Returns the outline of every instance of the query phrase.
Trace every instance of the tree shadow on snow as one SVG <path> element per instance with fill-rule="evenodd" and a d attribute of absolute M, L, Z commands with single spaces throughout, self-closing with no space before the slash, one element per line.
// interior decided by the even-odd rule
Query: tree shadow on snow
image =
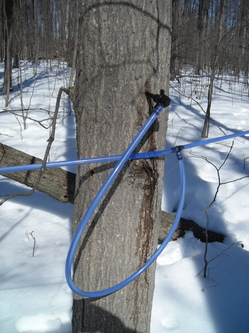
<path fill-rule="evenodd" d="M 249 289 L 247 281 L 249 274 L 249 252 L 244 250 L 239 243 L 237 243 L 228 235 L 223 243 L 209 243 L 208 248 L 208 254 L 207 258 L 209 262 L 207 272 L 207 278 L 203 278 L 204 258 L 204 244 L 200 246 L 200 241 L 196 240 L 196 247 L 203 247 L 203 253 L 191 256 L 190 243 L 188 236 L 180 243 L 183 256 L 195 264 L 196 275 L 196 288 L 200 288 L 205 296 L 208 311 L 207 316 L 212 318 L 214 330 L 211 332 L 200 327 L 200 332 L 211 333 L 233 333 L 237 331 L 241 333 L 248 333 L 249 319 L 248 315 L 249 307 Z M 186 157 L 184 160 L 187 180 L 185 204 L 182 216 L 184 218 L 193 220 L 201 226 L 205 228 L 206 224 L 206 217 L 204 209 L 210 204 L 214 197 L 217 184 L 211 184 L 198 177 L 198 171 L 192 163 L 192 159 Z M 173 214 L 177 209 L 180 192 L 180 180 L 176 157 L 172 154 L 166 156 L 164 188 L 163 210 Z M 208 211 L 210 220 L 209 229 L 220 232 L 227 236 L 226 220 L 223 215 L 225 209 L 221 201 L 217 200 Z M 231 162 L 235 171 L 241 171 L 241 164 L 239 165 L 234 156 L 230 156 Z M 184 133 L 180 133 L 177 138 L 184 142 Z M 171 147 L 178 144 L 172 141 L 167 147 Z M 183 151 L 183 157 L 189 154 L 185 151 Z M 167 317 L 167 311 L 164 316 Z M 189 304 L 191 308 L 191 301 Z"/>

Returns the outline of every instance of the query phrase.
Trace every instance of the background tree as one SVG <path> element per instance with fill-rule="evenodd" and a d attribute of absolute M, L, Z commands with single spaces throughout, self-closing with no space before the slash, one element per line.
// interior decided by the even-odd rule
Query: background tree
<path fill-rule="evenodd" d="M 211 53 L 210 66 L 210 71 L 211 73 L 209 77 L 208 100 L 207 109 L 202 132 L 201 136 L 204 138 L 208 138 L 209 129 L 211 108 L 213 91 L 215 75 L 218 68 L 219 59 L 221 52 L 222 43 L 224 36 L 224 27 L 223 22 L 224 24 L 225 10 L 227 0 L 220 0 L 220 5 L 217 9 L 217 18 L 215 21 L 215 28 L 218 32 L 218 35 L 215 36 L 215 44 L 213 48 L 213 52 Z"/>
<path fill-rule="evenodd" d="M 82 3 L 80 7 L 79 48 L 78 54 L 74 104 L 77 126 L 77 139 L 78 157 L 111 155 L 124 152 L 126 148 L 151 112 L 151 105 L 145 97 L 145 91 L 158 92 L 160 88 L 168 89 L 170 53 L 171 0 L 157 2 L 146 1 L 142 3 L 138 0 L 129 2 L 119 1 L 104 3 L 92 0 Z M 128 163 L 120 176 L 116 180 L 101 204 L 82 239 L 75 262 L 75 282 L 78 287 L 90 291 L 103 289 L 119 282 L 139 268 L 151 255 L 157 247 L 161 203 L 162 183 L 164 164 L 163 160 L 153 159 Z M 137 280 L 120 291 L 103 298 L 91 300 L 74 296 L 73 309 L 73 332 L 149 332 L 154 283 L 155 265 Z M 85 211 L 113 166 L 113 162 L 107 164 L 88 167 L 78 167 L 77 172 L 75 206 L 72 226 L 75 230 Z M 158 122 L 150 131 L 139 147 L 139 151 L 151 151 L 161 149 L 165 146 L 167 115 L 165 110 Z"/>
<path fill-rule="evenodd" d="M 205 56 L 206 52 L 205 42 L 204 42 L 207 37 L 207 28 L 206 30 L 208 19 L 208 12 L 210 1 L 206 0 L 199 0 L 198 12 L 197 25 L 198 32 L 197 43 L 197 59 L 196 72 L 201 75 L 201 70 L 203 70 L 206 66 Z"/>
<path fill-rule="evenodd" d="M 180 50 L 181 48 L 181 37 L 182 33 L 181 28 L 181 23 L 182 5 L 182 1 L 180 0 L 172 0 L 172 22 L 175 22 L 172 26 L 172 38 L 171 59 L 171 74 L 180 75 L 181 63 L 183 60 Z"/>
<path fill-rule="evenodd" d="M 15 57 L 15 65 L 18 66 L 18 60 L 30 60 L 37 64 L 38 59 L 46 60 L 49 64 L 52 59 L 62 60 L 67 62 L 70 67 L 74 67 L 75 52 L 74 52 L 77 41 L 78 21 L 77 17 L 78 13 L 76 0 L 59 1 L 55 0 L 36 0 L 8 1 L 2 0 L 0 10 L 0 55 L 3 60 L 6 47 L 6 35 L 12 36 L 12 50 L 11 57 Z M 217 25 L 222 0 L 172 0 L 173 9 L 172 14 L 173 23 L 172 34 L 171 74 L 180 75 L 182 70 L 188 66 L 196 73 L 208 72 L 212 65 L 219 32 Z M 245 0 L 227 0 L 224 12 L 222 46 L 219 50 L 219 57 L 216 72 L 217 76 L 231 71 L 238 77 L 243 73 L 247 78 L 249 59 L 249 44 L 248 40 L 249 18 L 249 3 Z M 14 14 L 11 19 L 6 19 L 5 8 L 6 3 L 9 8 L 13 5 Z M 7 22 L 12 24 L 12 35 L 6 28 Z"/>
<path fill-rule="evenodd" d="M 12 32 L 13 18 L 13 0 L 4 0 L 3 3 L 3 11 L 2 11 L 4 19 L 3 22 L 5 23 L 3 24 L 4 30 L 4 60 L 5 64 L 4 75 L 4 82 L 2 92 L 7 94 L 6 95 L 6 106 L 8 105 L 9 95 L 10 90 L 12 90 L 12 74 L 11 76 L 12 68 L 12 38 L 13 30 Z"/>
<path fill-rule="evenodd" d="M 242 69 L 245 73 L 245 76 L 248 76 L 248 40 L 249 18 L 249 6 L 247 1 L 245 0 L 241 0 L 240 6 L 238 6 L 238 14 L 236 15 L 238 19 L 237 25 L 238 27 L 236 36 L 236 40 L 237 44 L 236 51 L 237 54 L 235 63 L 236 67 L 235 68 L 235 72 L 236 76 L 240 76 L 240 72 Z"/>

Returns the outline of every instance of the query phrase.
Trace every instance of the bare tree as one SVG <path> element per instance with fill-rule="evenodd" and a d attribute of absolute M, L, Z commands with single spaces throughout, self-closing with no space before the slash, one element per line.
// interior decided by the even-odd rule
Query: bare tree
<path fill-rule="evenodd" d="M 7 106 L 9 101 L 9 94 L 12 89 L 12 33 L 13 11 L 13 0 L 4 0 L 3 3 L 4 24 L 4 28 L 5 50 L 4 60 L 5 62 L 4 77 L 4 83 L 2 91 L 4 93 L 6 93 L 6 101 L 5 106 Z"/>
<path fill-rule="evenodd" d="M 198 32 L 197 47 L 197 60 L 196 65 L 197 73 L 200 74 L 201 70 L 203 70 L 205 66 L 205 56 L 206 46 L 204 42 L 205 38 L 207 38 L 207 34 L 206 33 L 207 29 L 206 28 L 208 24 L 208 13 L 210 2 L 211 1 L 205 0 L 199 0 L 198 14 L 197 25 Z"/>
<path fill-rule="evenodd" d="M 3 11 L 4 9 L 3 2 L 4 1 L 0 2 L 0 61 L 3 61 L 4 59 L 4 51 L 5 47 L 4 40 L 4 16 Z"/>
<path fill-rule="evenodd" d="M 216 41 L 211 59 L 211 67 L 210 65 L 211 74 L 209 80 L 208 99 L 208 103 L 202 133 L 201 137 L 202 136 L 203 138 L 207 138 L 209 133 L 209 129 L 211 108 L 213 91 L 214 81 L 216 73 L 216 71 L 218 67 L 218 62 L 220 54 L 221 43 L 224 35 L 223 30 L 223 24 L 225 12 L 226 4 L 227 0 L 220 0 L 220 4 L 218 18 L 216 23 L 217 25 L 217 29 L 218 33 Z"/>
<path fill-rule="evenodd" d="M 145 91 L 157 92 L 161 88 L 168 89 L 170 52 L 171 10 L 171 0 L 156 2 L 138 0 L 130 2 L 119 1 L 104 3 L 92 0 L 83 3 L 79 6 L 80 16 L 80 47 L 77 58 L 74 108 L 76 113 L 78 157 L 109 155 L 123 152 L 149 115 L 152 108 L 145 95 Z M 121 281 L 141 266 L 156 249 L 159 229 L 163 168 L 163 160 L 152 159 L 128 163 L 122 173 L 116 180 L 91 221 L 80 243 L 74 267 L 74 281 L 79 288 L 90 291 L 104 289 Z M 75 295 L 73 305 L 73 332 L 149 332 L 154 283 L 155 265 L 130 285 L 119 291 L 104 298 L 88 300 Z M 75 206 L 73 220 L 74 232 L 84 213 L 113 166 L 113 163 L 103 165 L 81 166 L 77 169 Z M 139 150 L 150 151 L 163 148 L 165 143 L 167 115 L 165 111 L 140 145 Z"/>
<path fill-rule="evenodd" d="M 246 66 L 246 62 L 248 64 L 248 51 L 248 38 L 248 34 L 247 36 L 248 30 L 249 20 L 248 16 L 249 12 L 249 6 L 248 1 L 244 0 L 241 0 L 238 13 L 238 28 L 236 42 L 237 40 L 237 46 L 236 51 L 237 55 L 235 65 L 236 63 L 235 72 L 235 73 L 239 78 L 241 70 L 247 71 L 248 65 Z"/>
<path fill-rule="evenodd" d="M 69 83 L 69 87 L 73 86 L 73 82 L 75 74 L 76 61 L 78 44 L 79 40 L 78 41 L 79 35 L 79 10 L 78 1 L 76 1 L 75 8 L 75 23 L 74 28 L 75 26 L 74 32 L 73 45 L 72 49 L 72 53 L 70 61 L 71 68 L 72 66 L 71 73 Z"/>
<path fill-rule="evenodd" d="M 172 0 L 172 22 L 175 22 L 172 26 L 172 40 L 171 61 L 171 74 L 179 75 L 182 63 L 183 58 L 181 55 L 181 48 L 180 44 L 182 32 L 181 25 L 182 4 L 182 1 L 178 0 Z"/>

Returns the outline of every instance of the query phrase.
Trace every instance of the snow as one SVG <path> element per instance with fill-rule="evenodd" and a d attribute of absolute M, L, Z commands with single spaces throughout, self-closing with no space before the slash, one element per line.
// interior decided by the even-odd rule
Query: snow
<path fill-rule="evenodd" d="M 217 189 L 219 176 L 221 182 L 216 200 L 208 210 L 209 229 L 226 234 L 225 243 L 209 243 L 208 248 L 208 260 L 207 279 L 203 275 L 205 245 L 195 238 L 191 232 L 187 232 L 184 238 L 170 242 L 157 261 L 156 278 L 151 324 L 151 333 L 173 332 L 178 333 L 249 333 L 249 287 L 248 283 L 249 269 L 249 246 L 248 225 L 249 208 L 248 199 L 248 178 L 237 179 L 248 176 L 249 160 L 249 142 L 247 136 L 236 138 L 229 157 L 227 156 L 233 141 L 231 139 L 183 151 L 187 177 L 187 188 L 183 217 L 193 220 L 205 228 L 206 222 L 205 208 L 213 201 Z M 65 261 L 71 237 L 71 220 L 73 205 L 60 203 L 36 191 L 31 197 L 16 197 L 6 202 L 1 206 L 0 255 L 1 264 L 0 303 L 1 332 L 36 332 L 71 333 L 72 295 L 66 282 L 64 273 Z M 29 63 L 22 62 L 22 94 L 20 94 L 20 69 L 14 69 L 13 91 L 10 96 L 11 104 L 5 108 L 5 95 L 0 96 L 1 123 L 0 130 L 1 142 L 41 158 L 43 157 L 50 132 L 51 117 L 54 111 L 57 94 L 61 86 L 68 86 L 70 71 L 65 64 L 54 62 L 50 64 L 43 62 L 36 68 Z M 195 100 L 205 109 L 207 101 L 207 78 L 203 76 L 198 78 L 186 74 L 179 85 L 178 81 L 171 82 L 170 96 L 172 100 L 169 110 L 167 141 L 167 147 L 195 142 L 201 140 L 201 132 L 205 115 Z M 244 82 L 244 77 L 240 81 L 227 74 L 215 81 L 214 98 L 211 111 L 211 116 L 216 125 L 211 122 L 209 139 L 224 135 L 218 126 L 227 134 L 248 130 L 248 87 Z M 63 93 L 55 137 L 49 157 L 50 162 L 76 158 L 75 127 L 75 119 L 68 98 Z M 162 206 L 163 211 L 175 212 L 178 204 L 180 187 L 177 160 L 174 155 L 167 155 Z M 0 175 L 0 195 L 29 191 L 26 187 Z M 28 109 L 25 130 L 21 109 L 21 105 Z M 2 73 L 4 64 L 0 64 Z"/>

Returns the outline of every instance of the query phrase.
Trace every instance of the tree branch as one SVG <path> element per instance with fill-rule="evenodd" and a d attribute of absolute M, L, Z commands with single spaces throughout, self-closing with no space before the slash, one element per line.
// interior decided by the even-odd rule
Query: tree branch
<path fill-rule="evenodd" d="M 187 96 L 179 91 L 180 90 L 175 89 L 171 84 L 170 87 L 171 88 L 181 95 L 182 96 L 183 96 L 194 101 L 200 108 L 205 115 L 206 115 L 206 112 L 198 101 L 191 96 Z M 225 135 L 226 135 L 225 131 L 218 125 L 214 119 L 210 117 L 210 121 Z"/>
<path fill-rule="evenodd" d="M 55 190 L 55 182 L 52 181 L 55 180 L 55 173 L 46 170 L 46 175 L 44 175 L 48 156 L 55 136 L 55 134 L 57 117 L 60 103 L 61 95 L 63 91 L 68 93 L 68 89 L 61 87 L 57 96 L 56 106 L 53 118 L 52 117 L 51 131 L 50 135 L 47 141 L 48 143 L 45 151 L 43 160 L 35 159 L 40 161 L 35 163 L 40 163 L 42 164 L 41 168 L 37 171 L 31 171 L 25 172 L 19 177 L 14 174 L 12 177 L 8 174 L 3 174 L 3 175 L 16 180 L 28 186 L 33 188 L 27 193 L 15 193 L 7 196 L 0 202 L 0 206 L 1 205 L 8 200 L 16 196 L 29 196 L 33 194 L 35 190 L 39 190 L 45 193 L 50 192 L 51 196 L 57 199 L 59 197 L 65 201 L 63 202 L 68 202 L 67 192 L 68 182 L 69 178 L 71 180 L 75 177 L 70 177 L 70 173 L 66 173 L 66 182 L 62 184 L 66 191 L 62 191 L 62 197 L 60 192 L 57 187 Z M 12 162 L 16 157 L 17 152 L 19 152 L 18 156 L 22 162 L 23 158 L 28 159 L 30 162 L 24 164 L 34 163 L 34 158 L 29 155 L 13 149 L 4 145 L 1 145 L 1 153 L 2 153 L 0 166 L 4 166 L 3 163 L 9 163 L 9 158 Z M 51 176 L 49 180 L 46 184 L 40 184 L 42 179 L 46 179 L 47 176 Z M 52 187 L 49 191 L 45 187 Z M 64 176 L 64 182 L 65 180 L 65 174 Z M 47 185 L 50 183 L 50 186 Z"/>

